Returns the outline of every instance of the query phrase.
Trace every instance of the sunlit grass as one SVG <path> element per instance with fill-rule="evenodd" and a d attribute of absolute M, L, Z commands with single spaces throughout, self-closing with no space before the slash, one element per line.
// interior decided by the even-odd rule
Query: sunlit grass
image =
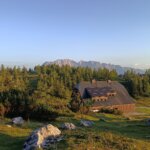
<path fill-rule="evenodd" d="M 150 107 L 146 108 L 147 107 L 143 108 L 145 107 L 139 107 L 135 109 L 137 110 L 135 111 L 142 113 L 143 113 L 150 116 Z"/>
<path fill-rule="evenodd" d="M 99 119 L 99 118 L 93 115 L 88 115 L 80 114 L 76 114 L 75 117 L 75 119 L 79 120 L 82 119 L 93 121 L 98 121 Z"/>
<path fill-rule="evenodd" d="M 137 100 L 136 101 L 136 106 L 138 106 L 143 107 L 141 106 L 146 107 L 150 107 L 150 98 L 148 97 L 146 98 L 141 98 Z"/>

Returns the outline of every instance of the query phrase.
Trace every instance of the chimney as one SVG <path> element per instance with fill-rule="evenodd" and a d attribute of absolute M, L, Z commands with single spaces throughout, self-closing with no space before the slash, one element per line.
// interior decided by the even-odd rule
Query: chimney
<path fill-rule="evenodd" d="M 94 78 L 92 81 L 92 85 L 96 85 L 96 80 Z"/>
<path fill-rule="evenodd" d="M 110 80 L 107 81 L 109 85 L 110 84 L 113 82 Z"/>

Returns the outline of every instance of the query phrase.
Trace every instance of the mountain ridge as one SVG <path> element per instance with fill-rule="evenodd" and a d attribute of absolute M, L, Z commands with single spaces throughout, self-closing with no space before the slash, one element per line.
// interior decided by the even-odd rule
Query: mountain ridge
<path fill-rule="evenodd" d="M 88 67 L 93 69 L 106 68 L 110 70 L 116 69 L 114 70 L 116 70 L 118 74 L 124 74 L 124 72 L 126 72 L 128 70 L 132 70 L 136 72 L 137 73 L 143 74 L 145 73 L 145 69 L 138 69 L 130 67 L 123 67 L 120 65 L 116 65 L 108 63 L 103 63 L 96 61 L 82 61 L 84 60 L 77 61 L 79 62 L 69 59 L 58 59 L 54 61 L 47 61 L 42 64 L 48 66 L 46 65 L 50 65 L 55 64 L 61 66 L 70 65 L 68 66 L 75 67 Z"/>

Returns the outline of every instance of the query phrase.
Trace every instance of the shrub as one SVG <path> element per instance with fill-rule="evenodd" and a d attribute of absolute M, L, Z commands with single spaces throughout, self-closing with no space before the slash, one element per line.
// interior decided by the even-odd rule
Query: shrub
<path fill-rule="evenodd" d="M 89 110 L 90 110 L 88 106 L 81 106 L 79 112 L 82 114 L 88 114 Z"/>
<path fill-rule="evenodd" d="M 117 109 L 113 109 L 103 108 L 98 112 L 111 114 L 118 115 L 122 115 L 123 112 Z"/>
<path fill-rule="evenodd" d="M 54 111 L 48 106 L 44 104 L 39 104 L 41 105 L 37 105 L 33 110 L 30 115 L 31 118 L 41 121 L 54 120 L 58 117 L 58 113 Z"/>

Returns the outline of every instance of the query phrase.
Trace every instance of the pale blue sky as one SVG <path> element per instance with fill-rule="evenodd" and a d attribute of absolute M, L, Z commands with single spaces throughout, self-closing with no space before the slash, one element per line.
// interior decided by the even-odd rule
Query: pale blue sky
<path fill-rule="evenodd" d="M 146 68 L 150 67 L 150 0 L 0 0 L 0 63 L 7 64 L 29 64 L 27 65 L 41 64 L 46 61 L 64 58 L 68 58 L 76 60 L 94 60 L 102 62 L 117 64 L 124 66 L 132 66 L 140 68 Z"/>

